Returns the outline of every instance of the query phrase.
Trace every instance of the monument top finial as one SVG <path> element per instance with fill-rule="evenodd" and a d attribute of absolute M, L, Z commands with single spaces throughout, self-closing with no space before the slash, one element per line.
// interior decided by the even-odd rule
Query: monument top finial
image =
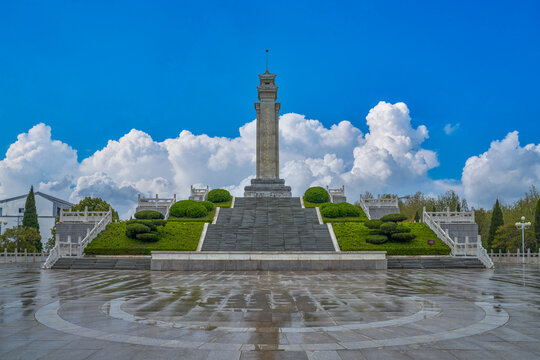
<path fill-rule="evenodd" d="M 266 49 L 266 73 L 269 73 L 268 66 L 268 55 L 269 51 L 270 50 Z"/>

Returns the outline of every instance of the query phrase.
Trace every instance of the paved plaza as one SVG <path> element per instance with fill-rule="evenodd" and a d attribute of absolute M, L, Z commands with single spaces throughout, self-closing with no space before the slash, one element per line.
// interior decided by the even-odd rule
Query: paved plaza
<path fill-rule="evenodd" d="M 222 359 L 540 359 L 540 267 L 500 266 L 495 270 L 407 270 L 331 272 L 187 272 L 41 270 L 38 265 L 2 264 L 0 268 L 0 359 Z"/>

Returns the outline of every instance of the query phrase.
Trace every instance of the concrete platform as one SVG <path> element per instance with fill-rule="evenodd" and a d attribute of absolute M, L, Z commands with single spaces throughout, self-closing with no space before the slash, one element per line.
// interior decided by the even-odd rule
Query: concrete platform
<path fill-rule="evenodd" d="M 152 251 L 151 270 L 162 271 L 255 271 L 260 270 L 283 271 L 310 271 L 333 270 L 383 270 L 387 269 L 386 251 L 360 252 L 239 252 L 190 252 Z"/>

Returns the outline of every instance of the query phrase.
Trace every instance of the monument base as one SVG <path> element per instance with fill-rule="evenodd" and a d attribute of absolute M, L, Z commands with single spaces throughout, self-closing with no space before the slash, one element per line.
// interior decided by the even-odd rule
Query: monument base
<path fill-rule="evenodd" d="M 251 185 L 245 187 L 244 197 L 291 197 L 291 187 L 285 185 L 285 179 L 261 179 L 257 178 L 251 180 Z"/>

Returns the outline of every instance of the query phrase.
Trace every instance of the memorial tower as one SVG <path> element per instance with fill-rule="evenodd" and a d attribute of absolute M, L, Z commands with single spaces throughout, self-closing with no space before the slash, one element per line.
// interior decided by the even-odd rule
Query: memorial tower
<path fill-rule="evenodd" d="M 255 103 L 257 119 L 256 126 L 257 130 L 256 147 L 256 178 L 251 180 L 251 186 L 245 186 L 245 197 L 291 197 L 291 190 L 289 186 L 285 186 L 285 181 L 279 178 L 279 117 L 280 103 L 276 102 L 277 98 L 277 87 L 275 83 L 276 74 L 270 73 L 268 69 L 268 49 L 267 56 L 266 71 L 259 75 L 260 84 L 257 86 L 259 102 Z"/>

